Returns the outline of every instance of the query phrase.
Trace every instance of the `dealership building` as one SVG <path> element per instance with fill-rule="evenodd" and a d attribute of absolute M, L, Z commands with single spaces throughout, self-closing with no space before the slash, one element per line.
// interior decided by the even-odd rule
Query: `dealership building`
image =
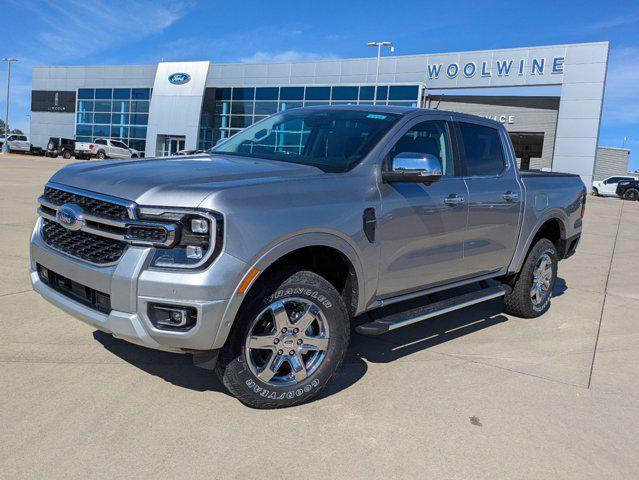
<path fill-rule="evenodd" d="M 448 110 L 482 115 L 503 123 L 510 134 L 522 168 L 543 169 L 576 173 L 590 186 L 593 177 L 609 51 L 609 42 L 590 43 L 451 53 L 387 56 L 381 58 L 378 77 L 376 58 L 345 59 L 301 62 L 219 64 L 207 61 L 191 62 L 166 62 L 144 66 L 100 66 L 34 67 L 33 76 L 30 134 L 33 145 L 45 147 L 49 137 L 57 136 L 89 141 L 101 136 L 119 139 L 150 156 L 170 155 L 181 149 L 204 149 L 275 112 L 303 106 L 359 104 L 398 105 Z M 379 87 L 374 98 L 376 76 Z M 540 89 L 551 93 L 539 95 Z"/>

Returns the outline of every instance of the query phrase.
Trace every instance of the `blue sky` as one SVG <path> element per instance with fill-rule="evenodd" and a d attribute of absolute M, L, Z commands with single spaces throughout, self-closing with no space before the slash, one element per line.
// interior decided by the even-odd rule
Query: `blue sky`
<path fill-rule="evenodd" d="M 372 54 L 366 43 L 372 40 L 393 40 L 397 46 L 396 54 L 442 52 L 609 40 L 612 45 L 600 139 L 600 145 L 622 146 L 624 136 L 628 137 L 626 145 L 632 149 L 631 169 L 639 169 L 639 3 L 631 1 L 600 2 L 580 1 L 562 2 L 530 1 L 526 2 L 466 1 L 431 2 L 419 1 L 337 1 L 329 0 L 260 2 L 256 1 L 136 0 L 3 0 L 3 40 L 0 47 L 0 57 L 12 56 L 21 59 L 13 68 L 11 125 L 28 132 L 31 76 L 31 68 L 36 65 L 97 65 L 152 64 L 162 60 L 210 60 L 214 62 L 288 60 L 360 57 Z M 4 118 L 6 79 L 6 70 L 0 70 L 0 111 Z"/>

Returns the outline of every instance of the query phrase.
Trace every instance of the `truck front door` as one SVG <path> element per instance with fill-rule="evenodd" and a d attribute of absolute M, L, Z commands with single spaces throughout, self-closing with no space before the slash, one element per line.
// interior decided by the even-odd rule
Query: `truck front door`
<path fill-rule="evenodd" d="M 380 183 L 381 203 L 381 214 L 378 220 L 378 238 L 381 248 L 378 288 L 378 297 L 383 298 L 418 290 L 439 283 L 444 283 L 463 275 L 463 244 L 467 220 L 467 191 L 453 147 L 450 116 L 441 114 L 418 117 L 408 124 L 385 156 L 383 168 L 388 168 L 393 157 L 402 152 L 410 152 L 434 155 L 441 160 L 444 174 L 440 180 L 429 185 L 421 183 Z"/>
<path fill-rule="evenodd" d="M 467 234 L 464 244 L 464 262 L 469 274 L 479 275 L 496 271 L 508 265 L 513 255 L 518 238 L 522 201 L 522 193 L 517 171 L 509 150 L 505 148 L 507 136 L 492 124 L 465 122 L 457 122 L 457 128 L 460 152 L 465 169 L 464 179 L 468 190 L 468 219 Z"/>

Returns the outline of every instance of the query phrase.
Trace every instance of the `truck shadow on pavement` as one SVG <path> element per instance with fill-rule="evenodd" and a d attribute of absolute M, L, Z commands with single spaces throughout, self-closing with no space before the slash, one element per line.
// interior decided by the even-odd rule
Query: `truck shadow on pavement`
<path fill-rule="evenodd" d="M 362 336 L 352 330 L 350 346 L 342 366 L 333 379 L 322 393 L 312 401 L 316 401 L 333 395 L 345 390 L 360 380 L 368 370 L 367 363 L 388 363 L 503 323 L 509 320 L 504 313 L 504 307 L 502 298 L 490 301 L 411 325 L 380 336 Z M 190 355 L 169 353 L 138 346 L 116 338 L 106 333 L 95 330 L 93 337 L 112 353 L 124 361 L 148 373 L 156 376 L 176 386 L 202 392 L 211 391 L 229 394 L 213 372 L 194 366 Z M 558 277 L 552 295 L 556 297 L 561 296 L 568 288 L 565 281 Z"/>
<path fill-rule="evenodd" d="M 97 329 L 93 334 L 94 339 L 101 343 L 105 349 L 126 362 L 150 374 L 158 377 L 176 386 L 202 392 L 207 391 L 220 392 L 229 395 L 213 371 L 200 368 L 194 366 L 191 355 L 165 352 L 136 345 L 114 337 Z"/>

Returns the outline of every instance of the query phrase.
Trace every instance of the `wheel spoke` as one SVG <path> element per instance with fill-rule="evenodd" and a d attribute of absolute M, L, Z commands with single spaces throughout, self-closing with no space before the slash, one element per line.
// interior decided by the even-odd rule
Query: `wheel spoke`
<path fill-rule="evenodd" d="M 292 372 L 294 377 L 297 382 L 304 380 L 307 376 L 307 372 L 306 368 L 305 363 L 300 353 L 296 353 L 295 355 L 289 357 L 288 359 L 291 366 Z"/>
<path fill-rule="evenodd" d="M 262 381 L 266 382 L 270 381 L 277 372 L 281 366 L 285 358 L 283 355 L 280 355 L 273 352 L 267 361 L 265 367 L 259 372 L 258 377 Z"/>
<path fill-rule="evenodd" d="M 248 341 L 248 347 L 252 349 L 274 349 L 275 347 L 274 343 L 275 335 L 251 335 Z"/>
<path fill-rule="evenodd" d="M 318 351 L 323 351 L 327 349 L 328 345 L 329 339 L 325 337 L 302 337 L 303 342 L 301 348 L 305 350 Z"/>
<path fill-rule="evenodd" d="M 539 293 L 537 288 L 534 284 L 531 290 L 531 297 L 534 303 L 538 303 L 539 301 Z"/>
<path fill-rule="evenodd" d="M 316 320 L 318 311 L 314 305 L 310 304 L 306 306 L 306 307 L 301 317 L 296 321 L 295 326 L 297 328 L 302 332 L 305 332 L 314 321 Z"/>
<path fill-rule="evenodd" d="M 277 331 L 280 331 L 284 328 L 290 327 L 290 319 L 286 310 L 284 303 L 280 301 L 275 301 L 270 307 L 273 317 Z"/>

